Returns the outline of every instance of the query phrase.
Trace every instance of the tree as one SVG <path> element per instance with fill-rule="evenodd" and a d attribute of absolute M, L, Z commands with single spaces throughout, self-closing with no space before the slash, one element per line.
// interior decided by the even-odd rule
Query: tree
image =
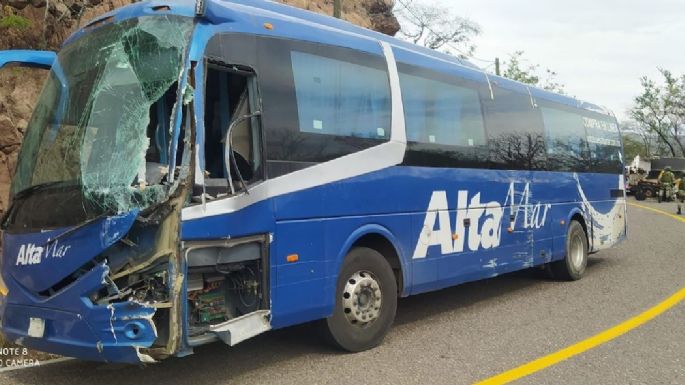
<path fill-rule="evenodd" d="M 401 37 L 434 50 L 438 50 L 465 58 L 472 56 L 475 50 L 475 46 L 472 42 L 473 38 L 481 33 L 481 28 L 474 22 L 456 15 L 448 8 L 436 5 L 423 3 L 419 0 L 397 0 L 394 12 L 400 21 L 402 27 L 399 33 Z"/>
<path fill-rule="evenodd" d="M 633 136 L 629 135 L 623 135 L 622 138 L 623 139 L 624 157 L 626 162 L 629 162 L 633 159 L 638 155 L 645 156 L 649 156 L 648 151 L 645 147 L 644 143 Z"/>
<path fill-rule="evenodd" d="M 629 112 L 632 118 L 649 132 L 657 136 L 660 143 L 666 145 L 671 156 L 685 156 L 685 143 L 683 139 L 683 130 L 685 130 L 685 76 L 676 76 L 669 71 L 660 68 L 659 71 L 663 77 L 663 84 L 658 84 L 646 76 L 641 78 L 642 93 L 634 99 L 634 105 Z"/>
<path fill-rule="evenodd" d="M 554 92 L 565 94 L 565 86 L 556 79 L 558 74 L 548 68 L 544 68 L 544 75 L 539 75 L 540 65 L 536 64 L 524 66 L 522 62 L 526 60 L 523 56 L 525 51 L 515 51 L 510 57 L 508 61 L 503 62 L 504 69 L 503 76 L 507 78 L 529 84 Z"/>
<path fill-rule="evenodd" d="M 634 145 L 635 149 L 639 149 L 639 154 L 644 157 L 648 158 L 668 156 L 673 156 L 670 150 L 666 145 L 656 134 L 652 132 L 644 125 L 631 119 L 620 122 L 620 125 L 623 136 L 626 159 L 630 160 L 631 152 L 632 150 L 628 148 L 634 144 L 626 142 L 631 141 L 640 143 Z"/>

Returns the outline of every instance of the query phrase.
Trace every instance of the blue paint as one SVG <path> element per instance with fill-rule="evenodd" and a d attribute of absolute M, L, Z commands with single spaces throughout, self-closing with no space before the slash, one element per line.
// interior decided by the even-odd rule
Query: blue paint
<path fill-rule="evenodd" d="M 269 246 L 269 282 L 273 328 L 279 328 L 329 316 L 333 312 L 335 286 L 343 259 L 358 240 L 367 235 L 382 236 L 393 245 L 402 266 L 402 296 L 430 291 L 550 262 L 564 257 L 566 230 L 574 214 L 584 218 L 595 249 L 603 239 L 592 235 L 603 226 L 581 202 L 579 185 L 598 216 L 610 212 L 617 201 L 609 192 L 618 187 L 618 175 L 580 174 L 577 181 L 572 173 L 406 167 L 396 166 L 329 184 L 266 199 L 232 213 L 181 222 L 182 241 L 214 240 L 272 233 L 273 241 Z M 88 296 L 102 287 L 107 265 L 99 264 L 49 298 L 37 294 L 60 282 L 127 234 L 139 213 L 135 212 L 100 219 L 77 229 L 60 229 L 28 234 L 4 234 L 2 274 L 10 295 L 0 299 L 3 334 L 32 348 L 85 359 L 134 363 L 140 361 L 135 349 L 151 346 L 155 339 L 153 326 L 149 320 L 155 310 L 133 302 L 122 302 L 110 307 L 93 304 Z M 202 59 L 208 40 L 220 31 L 296 39 L 351 48 L 379 56 L 379 40 L 390 43 L 398 61 L 427 68 L 487 86 L 488 80 L 503 88 L 538 98 L 592 111 L 602 111 L 600 107 L 484 73 L 470 63 L 320 15 L 261 0 L 207 1 L 206 17 L 197 19 L 179 88 L 187 85 L 189 64 L 196 61 L 195 82 L 203 78 L 206 69 Z M 509 234 L 507 210 L 500 225 L 501 237 L 499 247 L 442 254 L 440 245 L 429 247 L 425 258 L 413 258 L 433 191 L 446 191 L 449 221 L 454 228 L 459 190 L 468 190 L 469 199 L 480 192 L 481 206 L 494 200 L 503 206 L 513 183 L 518 194 L 530 183 L 532 205 L 539 201 L 551 205 L 542 228 L 523 228 L 519 218 L 516 229 Z M 169 14 L 193 17 L 193 1 L 168 2 L 157 0 L 132 4 L 102 16 L 97 21 L 116 22 L 135 17 Z M 24 62 L 48 68 L 54 60 L 54 52 L 0 52 L 0 67 L 9 62 Z M 204 85 L 199 82 L 195 96 L 196 143 L 201 152 L 204 146 Z M 41 259 L 41 264 L 17 263 L 23 245 L 25 254 L 29 244 L 42 249 L 48 257 L 49 248 L 61 256 Z M 180 107 L 174 116 L 168 165 L 174 167 L 182 113 Z M 28 324 L 31 317 L 46 319 L 46 335 L 42 338 L 28 337 Z M 188 355 L 187 336 L 188 309 L 183 303 L 182 340 L 177 354 Z M 96 29 L 87 25 L 66 40 L 64 46 Z M 297 263 L 286 263 L 286 256 L 295 253 L 300 256 Z M 483 226 L 484 216 L 464 233 Z M 157 11 L 152 8 L 167 5 L 172 9 Z M 264 22 L 273 24 L 273 30 L 264 29 Z M 169 270 L 169 283 L 178 272 Z M 198 169 L 204 169 L 200 151 Z M 183 261 L 179 272 L 188 272 Z M 188 290 L 184 280 L 182 297 Z"/>
<path fill-rule="evenodd" d="M 111 308 L 95 305 L 88 299 L 88 295 L 102 287 L 102 280 L 108 269 L 103 265 L 98 265 L 74 283 L 57 294 L 49 298 L 39 297 L 32 293 L 11 276 L 4 272 L 3 276 L 10 293 L 10 297 L 1 297 L 0 310 L 2 314 L 2 331 L 6 338 L 30 348 L 62 355 L 97 361 L 137 363 L 141 362 L 134 347 L 150 347 L 155 339 L 154 329 L 149 320 L 155 309 L 130 302 L 117 303 Z M 44 319 L 46 324 L 43 338 L 28 337 L 29 319 L 32 317 Z M 139 335 L 135 338 L 127 338 L 128 325 L 132 323 L 139 325 Z"/>
<path fill-rule="evenodd" d="M 183 240 L 200 240 L 274 232 L 274 240 L 271 256 L 271 293 L 273 304 L 273 323 L 275 327 L 286 326 L 331 315 L 335 284 L 342 259 L 356 240 L 365 234 L 379 234 L 390 240 L 399 254 L 403 270 L 403 295 L 421 293 L 509 272 L 561 259 L 564 255 L 566 229 L 573 215 L 582 211 L 577 185 L 572 173 L 453 169 L 438 169 L 414 167 L 393 167 L 388 169 L 274 198 L 227 215 L 220 215 L 183 222 Z M 430 247 L 427 258 L 418 260 L 412 258 L 432 192 L 438 190 L 447 191 L 450 220 L 454 220 L 457 190 L 468 190 L 471 195 L 481 192 L 481 202 L 497 201 L 503 205 L 512 181 L 520 192 L 527 183 L 531 183 L 531 203 L 542 201 L 552 205 L 543 227 L 535 230 L 518 230 L 511 234 L 506 233 L 506 218 L 502 223 L 502 242 L 499 248 L 442 255 L 439 246 Z M 608 211 L 617 200 L 610 197 L 610 190 L 618 187 L 618 176 L 605 174 L 584 174 L 579 177 L 583 191 L 597 209 Z M 287 264 L 284 257 L 293 253 L 300 254 L 300 263 Z M 495 258 L 498 265 L 489 269 L 483 267 Z M 310 289 L 315 285 L 321 285 L 314 293 Z M 377 188 L 382 181 L 383 189 Z"/>
<path fill-rule="evenodd" d="M 52 66 L 56 58 L 56 53 L 51 51 L 20 50 L 9 50 L 7 51 L 0 51 L 0 69 L 8 64 L 17 64 L 23 66 L 34 67 L 48 69 Z"/>
<path fill-rule="evenodd" d="M 13 234 L 5 232 L 3 236 L 3 252 L 4 276 L 10 276 L 27 289 L 33 292 L 41 292 L 51 287 L 73 273 L 80 267 L 92 260 L 103 251 L 127 234 L 139 212 L 133 211 L 126 214 L 98 219 L 87 225 L 74 230 L 66 229 L 53 230 L 36 233 Z M 25 253 L 29 244 L 41 249 L 40 262 L 32 264 L 23 264 L 18 259 L 22 246 Z"/>

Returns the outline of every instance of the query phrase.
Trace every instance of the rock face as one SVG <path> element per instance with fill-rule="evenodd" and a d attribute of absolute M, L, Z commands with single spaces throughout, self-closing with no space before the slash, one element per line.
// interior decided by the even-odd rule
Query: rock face
<path fill-rule="evenodd" d="M 398 21 L 392 13 L 393 4 L 393 0 L 342 0 L 342 18 L 355 24 L 393 36 L 400 30 L 400 25 Z M 283 3 L 316 12 L 330 15 L 333 14 L 333 0 L 281 0 Z"/>
<path fill-rule="evenodd" d="M 0 50 L 11 49 L 45 49 L 56 50 L 64 39 L 81 26 L 99 15 L 135 1 L 132 0 L 0 0 Z M 19 68 L 5 68 L 0 73 L 0 215 L 6 210 L 11 178 L 14 171 L 21 141 L 46 75 L 45 71 Z M 342 16 L 345 20 L 392 36 L 399 31 L 400 25 L 392 13 L 393 0 L 343 0 Z M 321 13 L 333 14 L 333 0 L 281 0 L 283 3 Z"/>

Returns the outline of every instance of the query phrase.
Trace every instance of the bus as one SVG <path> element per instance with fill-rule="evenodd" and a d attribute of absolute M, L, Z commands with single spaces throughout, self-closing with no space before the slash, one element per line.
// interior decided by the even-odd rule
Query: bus
<path fill-rule="evenodd" d="M 394 321 L 399 298 L 534 267 L 543 268 L 560 280 L 578 280 L 584 275 L 589 254 L 611 247 L 626 237 L 626 211 L 621 136 L 615 117 L 604 108 L 490 74 L 464 60 L 423 48 L 328 17 L 263 0 L 200 0 L 196 2 L 154 0 L 131 4 L 97 18 L 70 36 L 59 52 L 9 51 L 0 53 L 0 63 L 47 68 L 49 74 L 26 131 L 10 193 L 11 202 L 3 217 L 1 331 L 8 340 L 29 348 L 87 360 L 130 363 L 147 363 L 191 354 L 197 346 L 217 341 L 231 346 L 270 330 L 317 320 L 332 343 L 352 353 L 379 346 Z"/>

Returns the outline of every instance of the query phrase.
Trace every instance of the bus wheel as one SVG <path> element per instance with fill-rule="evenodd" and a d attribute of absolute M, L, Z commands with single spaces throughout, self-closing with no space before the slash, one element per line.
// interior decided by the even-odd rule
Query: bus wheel
<path fill-rule="evenodd" d="M 337 283 L 335 307 L 332 316 L 325 320 L 325 330 L 332 341 L 342 349 L 352 352 L 357 352 L 370 349 L 379 345 L 389 330 L 394 320 L 397 306 L 397 286 L 394 274 L 387 260 L 374 249 L 360 247 L 352 249 L 345 259 Z"/>
<path fill-rule="evenodd" d="M 566 239 L 566 255 L 564 259 L 550 263 L 549 267 L 554 278 L 569 281 L 579 280 L 585 272 L 588 259 L 588 240 L 581 224 L 578 221 L 574 220 L 570 223 Z"/>

